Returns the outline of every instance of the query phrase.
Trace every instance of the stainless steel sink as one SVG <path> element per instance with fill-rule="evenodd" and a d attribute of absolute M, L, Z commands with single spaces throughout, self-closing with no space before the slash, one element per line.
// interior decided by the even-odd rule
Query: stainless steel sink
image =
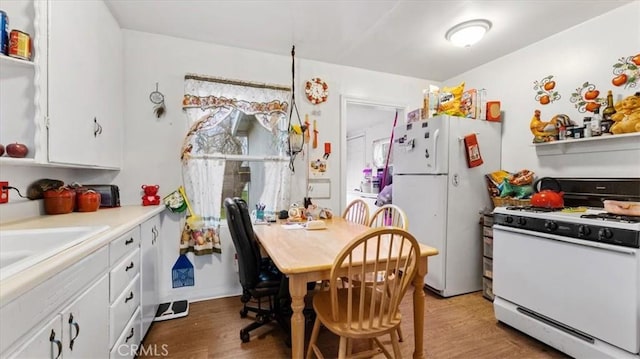
<path fill-rule="evenodd" d="M 0 231 L 0 280 L 7 278 L 35 264 L 82 242 L 87 239 L 107 230 L 110 226 L 82 226 L 80 227 L 68 227 L 33 229 L 15 230 L 4 230 Z"/>

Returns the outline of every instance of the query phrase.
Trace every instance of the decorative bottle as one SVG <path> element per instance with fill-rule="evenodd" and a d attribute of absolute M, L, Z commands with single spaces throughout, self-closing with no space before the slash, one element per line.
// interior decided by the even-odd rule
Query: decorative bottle
<path fill-rule="evenodd" d="M 602 117 L 599 112 L 599 108 L 595 110 L 593 115 L 591 119 L 592 136 L 600 136 L 601 134 L 601 127 Z"/>
<path fill-rule="evenodd" d="M 602 116 L 604 121 L 612 121 L 611 116 L 616 113 L 616 111 L 613 104 L 613 99 L 612 92 L 610 89 L 607 94 L 607 105 L 603 111 Z"/>

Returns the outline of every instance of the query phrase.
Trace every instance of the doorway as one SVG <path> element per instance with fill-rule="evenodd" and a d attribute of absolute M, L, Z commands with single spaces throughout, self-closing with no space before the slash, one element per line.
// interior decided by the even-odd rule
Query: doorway
<path fill-rule="evenodd" d="M 404 124 L 406 105 L 385 101 L 342 96 L 341 111 L 341 148 L 345 149 L 341 154 L 341 172 L 340 214 L 347 204 L 360 190 L 359 184 L 363 177 L 363 169 L 367 167 L 372 168 L 374 176 L 377 168 L 384 168 L 386 155 L 381 155 L 388 147 L 391 138 L 396 110 L 398 114 L 397 124 Z M 374 193 L 363 194 L 363 196 L 376 198 Z"/>

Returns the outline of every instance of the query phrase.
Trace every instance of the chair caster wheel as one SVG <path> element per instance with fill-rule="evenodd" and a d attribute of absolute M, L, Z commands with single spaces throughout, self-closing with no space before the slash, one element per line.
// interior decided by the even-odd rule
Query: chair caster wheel
<path fill-rule="evenodd" d="M 243 343 L 246 343 L 250 341 L 250 334 L 247 332 L 243 330 L 241 330 L 240 333 L 240 338 Z"/>
<path fill-rule="evenodd" d="M 244 309 L 241 309 L 239 313 L 241 318 L 246 318 L 247 316 L 248 311 Z"/>
<path fill-rule="evenodd" d="M 256 314 L 255 321 L 260 324 L 262 324 L 266 323 L 268 318 L 263 314 Z"/>

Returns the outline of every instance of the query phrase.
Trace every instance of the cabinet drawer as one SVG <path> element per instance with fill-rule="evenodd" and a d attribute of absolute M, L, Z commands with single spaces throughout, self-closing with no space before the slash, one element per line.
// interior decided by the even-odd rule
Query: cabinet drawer
<path fill-rule="evenodd" d="M 15 342 L 25 340 L 24 335 L 33 328 L 59 309 L 93 281 L 101 274 L 108 271 L 108 251 L 106 246 L 52 277 L 9 303 L 2 303 L 0 310 L 0 332 L 2 336 L 0 342 L 0 354 Z"/>
<path fill-rule="evenodd" d="M 138 275 L 116 299 L 110 307 L 110 337 L 109 346 L 111 347 L 119 336 L 134 312 L 140 305 L 140 276 Z"/>
<path fill-rule="evenodd" d="M 493 237 L 493 229 L 492 227 L 488 227 L 484 226 L 483 229 L 483 236 L 488 237 Z"/>
<path fill-rule="evenodd" d="M 132 253 L 135 249 L 139 247 L 140 241 L 140 231 L 138 226 L 127 233 L 115 240 L 110 243 L 109 248 L 110 265 L 112 266 L 121 258 L 128 253 Z"/>
<path fill-rule="evenodd" d="M 115 300 L 137 275 L 140 271 L 140 251 L 137 247 L 133 252 L 118 263 L 110 272 L 110 297 L 109 302 L 113 303 Z"/>
<path fill-rule="evenodd" d="M 134 358 L 136 351 L 139 347 L 139 344 L 141 340 L 140 326 L 141 320 L 141 309 L 138 307 L 118 338 L 115 344 L 112 348 L 110 354 L 110 359 L 121 358 Z"/>

